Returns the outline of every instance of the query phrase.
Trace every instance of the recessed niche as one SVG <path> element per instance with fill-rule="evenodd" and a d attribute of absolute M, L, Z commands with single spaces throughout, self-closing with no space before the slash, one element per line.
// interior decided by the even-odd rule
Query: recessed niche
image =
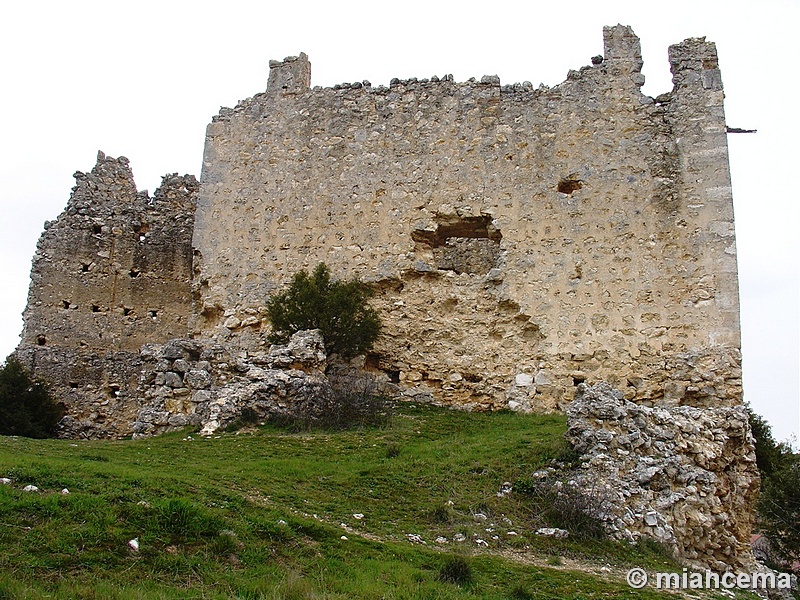
<path fill-rule="evenodd" d="M 574 174 L 571 174 L 563 178 L 561 178 L 557 186 L 557 191 L 569 195 L 582 188 L 583 184 L 581 180 Z"/>
<path fill-rule="evenodd" d="M 484 274 L 496 267 L 500 253 L 501 232 L 492 225 L 491 216 L 480 216 L 478 217 L 465 217 L 445 218 L 440 220 L 435 230 L 415 230 L 412 234 L 412 238 L 419 246 L 427 246 L 433 253 L 437 269 L 453 271 L 457 273 Z"/>

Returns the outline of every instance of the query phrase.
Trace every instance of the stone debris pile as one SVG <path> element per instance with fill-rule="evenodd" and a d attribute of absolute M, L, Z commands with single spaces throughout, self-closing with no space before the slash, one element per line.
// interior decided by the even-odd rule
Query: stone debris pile
<path fill-rule="evenodd" d="M 753 522 L 753 509 L 759 482 L 754 445 L 745 407 L 648 407 L 626 400 L 621 392 L 602 382 L 591 386 L 580 384 L 574 401 L 567 407 L 568 425 L 567 439 L 582 456 L 582 464 L 570 483 L 582 489 L 602 489 L 608 502 L 603 519 L 607 533 L 618 539 L 632 541 L 648 536 L 672 548 L 676 557 L 696 565 L 721 571 L 753 566 L 749 545 Z"/>
<path fill-rule="evenodd" d="M 141 349 L 145 367 L 140 384 L 145 391 L 146 402 L 137 415 L 133 428 L 135 438 L 159 434 L 191 425 L 200 427 L 202 435 L 209 435 L 244 417 L 248 420 L 262 420 L 271 416 L 286 414 L 297 403 L 313 401 L 326 392 L 329 384 L 324 372 L 327 362 L 322 336 L 318 330 L 296 332 L 286 345 L 275 345 L 265 352 L 232 356 L 223 345 L 213 344 L 206 347 L 194 340 L 184 339 L 173 340 L 163 345 L 148 345 Z"/>

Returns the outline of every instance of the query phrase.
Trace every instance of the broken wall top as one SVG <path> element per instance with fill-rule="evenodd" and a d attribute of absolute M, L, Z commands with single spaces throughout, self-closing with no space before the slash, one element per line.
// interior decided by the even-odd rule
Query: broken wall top
<path fill-rule="evenodd" d="M 287 284 L 294 273 L 326 261 L 336 277 L 356 276 L 375 283 L 381 291 L 375 301 L 388 325 L 376 359 L 393 378 L 425 383 L 442 392 L 466 391 L 467 396 L 491 397 L 519 374 L 578 381 L 614 369 L 634 380 L 652 380 L 667 356 L 725 348 L 735 351 L 739 345 L 738 294 L 732 203 L 721 83 L 714 45 L 695 38 L 669 48 L 675 88 L 655 99 L 642 95 L 641 46 L 629 26 L 604 28 L 604 56 L 573 72 L 559 86 L 502 85 L 496 75 L 457 84 L 449 77 L 393 81 L 388 88 L 360 82 L 326 88 L 310 87 L 310 63 L 305 55 L 271 62 L 267 91 L 221 112 L 208 127 L 195 230 L 198 310 L 192 329 L 197 335 L 216 336 L 248 350 L 264 345 L 264 299 Z"/>

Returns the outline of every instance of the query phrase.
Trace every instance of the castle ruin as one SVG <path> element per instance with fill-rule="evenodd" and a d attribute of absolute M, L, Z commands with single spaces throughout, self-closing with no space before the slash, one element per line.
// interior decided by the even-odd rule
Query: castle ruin
<path fill-rule="evenodd" d="M 299 271 L 326 262 L 336 277 L 360 277 L 376 286 L 375 304 L 385 324 L 382 337 L 365 364 L 398 385 L 405 394 L 447 404 L 485 409 L 556 410 L 572 399 L 577 383 L 604 380 L 623 391 L 628 399 L 645 404 L 711 406 L 739 404 L 742 397 L 737 270 L 722 85 L 714 44 L 692 38 L 669 49 L 675 89 L 654 99 L 642 94 L 641 45 L 629 27 L 606 27 L 603 54 L 553 88 L 501 84 L 495 75 L 457 84 L 450 76 L 392 81 L 388 88 L 366 82 L 310 88 L 310 64 L 306 55 L 271 62 L 267 90 L 216 116 L 208 127 L 201 182 L 171 174 L 152 198 L 137 191 L 126 159 L 100 156 L 92 173 L 80 174 L 65 213 L 47 226 L 37 249 L 19 356 L 65 391 L 70 414 L 97 423 L 97 434 L 126 435 L 143 399 L 138 392 L 142 345 L 183 337 L 220 343 L 237 355 L 266 350 L 264 301 Z"/>
<path fill-rule="evenodd" d="M 464 408 L 551 411 L 565 409 L 578 392 L 582 402 L 570 434 L 605 461 L 605 443 L 590 436 L 593 427 L 608 432 L 622 426 L 615 414 L 633 414 L 641 435 L 621 432 L 614 443 L 629 454 L 632 472 L 653 476 L 663 462 L 662 489 L 682 490 L 666 505 L 657 486 L 615 517 L 626 539 L 654 530 L 701 564 L 729 565 L 744 557 L 758 477 L 742 397 L 737 265 L 722 83 L 714 44 L 694 38 L 668 48 L 675 88 L 655 98 L 645 96 L 639 40 L 629 27 L 604 28 L 604 52 L 556 86 L 502 85 L 495 75 L 458 83 L 450 76 L 391 81 L 388 87 L 361 82 L 313 88 L 307 55 L 271 62 L 267 90 L 219 113 L 208 126 L 201 179 L 168 174 L 154 196 L 137 191 L 127 159 L 100 155 L 91 173 L 80 173 L 65 212 L 46 225 L 34 258 L 23 334 L 16 356 L 51 384 L 68 412 L 60 428 L 67 437 L 147 436 L 194 423 L 212 431 L 249 403 L 263 412 L 282 409 L 293 396 L 313 395 L 326 366 L 319 340 L 310 335 L 277 349 L 268 345 L 265 299 L 286 286 L 295 272 L 326 263 L 335 277 L 357 277 L 374 285 L 373 303 L 385 324 L 379 342 L 359 366 L 379 375 L 405 397 Z M 685 492 L 684 472 L 700 473 L 704 493 Z M 598 381 L 619 390 L 601 397 L 587 388 Z M 675 415 L 682 429 L 676 436 L 665 430 Z M 601 464 L 609 482 L 619 466 Z"/>

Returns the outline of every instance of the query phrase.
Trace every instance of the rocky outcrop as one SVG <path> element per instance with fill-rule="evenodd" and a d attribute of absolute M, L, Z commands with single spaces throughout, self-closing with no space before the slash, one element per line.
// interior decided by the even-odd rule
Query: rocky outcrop
<path fill-rule="evenodd" d="M 749 544 L 753 523 L 753 507 L 759 483 L 753 440 L 745 407 L 647 407 L 626 400 L 621 392 L 604 383 L 579 385 L 575 399 L 567 408 L 568 424 L 567 440 L 582 456 L 582 464 L 575 475 L 573 484 L 581 488 L 600 490 L 607 501 L 602 519 L 607 532 L 617 539 L 632 541 L 647 537 L 660 541 L 673 550 L 675 556 L 691 565 L 722 571 L 749 568 L 754 564 Z"/>

